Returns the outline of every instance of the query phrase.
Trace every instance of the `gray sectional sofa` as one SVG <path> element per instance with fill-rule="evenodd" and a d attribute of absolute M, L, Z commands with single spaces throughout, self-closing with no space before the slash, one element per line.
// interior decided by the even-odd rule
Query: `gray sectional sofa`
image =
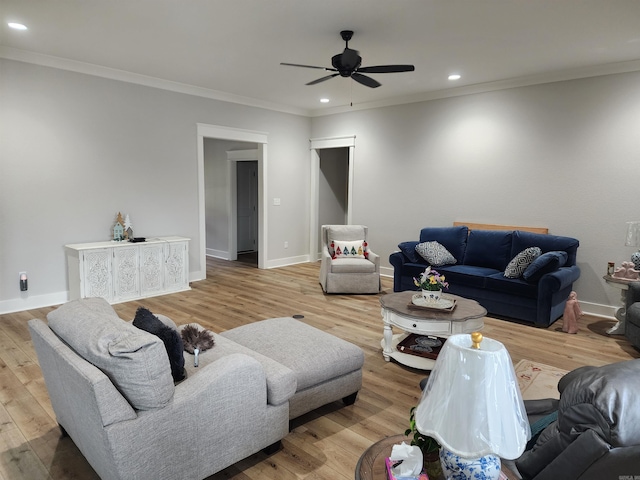
<path fill-rule="evenodd" d="M 346 404 L 354 402 L 362 381 L 363 352 L 359 347 L 291 318 L 267 319 L 214 335 L 215 346 L 200 354 L 199 366 L 195 368 L 193 355 L 184 353 L 187 378 L 175 383 L 171 372 L 168 349 L 160 338 L 121 319 L 103 298 L 92 298 L 69 302 L 48 314 L 48 324 L 39 319 L 29 320 L 29 328 L 55 415 L 64 433 L 68 434 L 101 478 L 114 480 L 203 479 L 260 450 L 275 451 L 288 432 L 290 419 L 342 398 Z M 175 324 L 166 317 L 159 316 L 164 323 L 177 331 Z"/>
<path fill-rule="evenodd" d="M 394 291 L 417 290 L 412 280 L 431 264 L 416 251 L 416 246 L 428 242 L 436 242 L 444 247 L 452 256 L 454 260 L 434 267 L 439 273 L 444 274 L 449 285 L 448 292 L 478 301 L 491 314 L 514 319 L 540 327 L 547 327 L 562 316 L 566 301 L 573 288 L 573 283 L 580 277 L 580 268 L 575 264 L 579 241 L 575 238 L 522 231 L 469 229 L 465 226 L 448 227 L 430 227 L 421 229 L 418 241 L 405 241 L 398 245 L 400 251 L 391 254 L 389 260 L 394 269 Z M 505 269 L 518 254 L 531 247 L 539 247 L 541 254 L 519 278 L 505 278 Z"/>

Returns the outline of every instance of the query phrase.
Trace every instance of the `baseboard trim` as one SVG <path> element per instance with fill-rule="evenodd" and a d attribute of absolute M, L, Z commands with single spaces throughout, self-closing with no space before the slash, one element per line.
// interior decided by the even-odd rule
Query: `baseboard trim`
<path fill-rule="evenodd" d="M 230 256 L 228 251 L 223 251 L 214 249 L 206 248 L 206 253 L 205 251 L 206 256 L 209 256 L 225 260 L 231 260 Z"/>
<path fill-rule="evenodd" d="M 302 255 L 294 257 L 283 258 L 275 260 L 270 260 L 266 262 L 265 267 L 266 269 L 275 268 L 292 265 L 304 263 L 310 263 L 310 255 L 306 255 Z"/>
<path fill-rule="evenodd" d="M 69 300 L 69 292 L 59 292 L 51 294 L 34 296 L 26 295 L 18 298 L 2 301 L 0 301 L 0 314 L 4 314 L 27 310 L 42 308 L 65 303 Z"/>

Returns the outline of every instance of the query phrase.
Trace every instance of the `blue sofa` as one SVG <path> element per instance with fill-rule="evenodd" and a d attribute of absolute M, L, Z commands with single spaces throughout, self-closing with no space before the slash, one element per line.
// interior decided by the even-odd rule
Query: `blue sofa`
<path fill-rule="evenodd" d="M 562 316 L 565 304 L 575 281 L 580 277 L 580 270 L 576 263 L 576 257 L 579 241 L 574 238 L 521 231 L 483 230 L 470 230 L 465 226 L 423 228 L 420 232 L 419 241 L 407 241 L 399 244 L 400 251 L 391 254 L 389 260 L 394 269 L 394 291 L 417 290 L 413 280 L 430 264 L 415 251 L 416 244 L 427 242 L 439 242 L 455 259 L 457 263 L 431 267 L 445 275 L 449 285 L 448 292 L 478 301 L 491 314 L 530 323 L 540 327 L 547 327 Z M 519 278 L 506 278 L 504 273 L 511 260 L 528 247 L 539 247 L 543 254 L 524 271 L 524 276 Z"/>

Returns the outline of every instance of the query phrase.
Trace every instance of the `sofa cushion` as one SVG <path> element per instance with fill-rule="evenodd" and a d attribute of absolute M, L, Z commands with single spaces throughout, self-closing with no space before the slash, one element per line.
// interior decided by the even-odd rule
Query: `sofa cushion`
<path fill-rule="evenodd" d="M 446 279 L 450 286 L 460 286 L 482 288 L 484 287 L 486 278 L 495 274 L 502 274 L 501 272 L 495 269 L 470 265 L 451 265 L 449 266 L 438 267 L 438 272 L 446 276 Z"/>
<path fill-rule="evenodd" d="M 409 262 L 414 263 L 425 263 L 424 259 L 416 252 L 416 246 L 421 242 L 415 241 L 409 241 L 398 244 L 398 247 L 403 254 L 408 258 Z"/>
<path fill-rule="evenodd" d="M 512 256 L 514 256 L 519 252 L 528 247 L 535 246 L 539 247 L 543 254 L 552 251 L 565 251 L 568 255 L 566 265 L 575 265 L 577 250 L 579 246 L 579 241 L 574 238 L 562 236 L 543 234 L 521 231 L 514 231 L 512 243 Z"/>
<path fill-rule="evenodd" d="M 156 336 L 141 330 L 119 318 L 107 301 L 101 298 L 87 298 L 66 303 L 47 315 L 49 327 L 80 356 L 103 371 L 136 410 L 148 410 L 166 406 L 172 398 L 174 391 L 174 384 L 165 347 L 162 341 Z"/>
<path fill-rule="evenodd" d="M 445 247 L 460 264 L 464 256 L 467 243 L 468 229 L 466 226 L 458 226 L 456 227 L 431 227 L 423 228 L 420 232 L 420 243 L 431 241 L 436 241 Z"/>
<path fill-rule="evenodd" d="M 511 252 L 512 231 L 486 230 L 472 230 L 469 235 L 463 263 L 466 265 L 470 265 L 496 269 L 503 272 L 509 261 L 513 256 Z"/>
<path fill-rule="evenodd" d="M 447 249 L 437 241 L 427 242 L 419 243 L 415 248 L 417 253 L 431 265 L 437 267 L 455 264 L 458 262 Z"/>
<path fill-rule="evenodd" d="M 501 273 L 488 276 L 485 281 L 485 289 L 489 291 L 493 291 L 511 295 L 514 295 L 523 297 L 536 298 L 538 292 L 537 285 L 529 283 L 519 278 L 507 278 Z"/>
<path fill-rule="evenodd" d="M 553 252 L 548 252 L 541 255 L 526 268 L 523 274 L 523 278 L 525 281 L 534 283 L 539 281 L 542 276 L 548 273 L 552 272 L 565 265 L 567 260 L 567 253 L 563 251 L 551 251 Z"/>
<path fill-rule="evenodd" d="M 181 336 L 177 329 L 166 324 L 145 307 L 139 307 L 136 312 L 133 322 L 134 326 L 155 335 L 163 341 L 169 359 L 172 376 L 175 382 L 179 382 L 185 378 L 184 364 L 183 343 Z M 169 321 L 168 317 L 164 317 Z"/>
<path fill-rule="evenodd" d="M 527 267 L 537 258 L 541 255 L 541 251 L 539 247 L 529 247 L 517 254 L 508 264 L 504 272 L 504 276 L 507 278 L 520 278 Z"/>

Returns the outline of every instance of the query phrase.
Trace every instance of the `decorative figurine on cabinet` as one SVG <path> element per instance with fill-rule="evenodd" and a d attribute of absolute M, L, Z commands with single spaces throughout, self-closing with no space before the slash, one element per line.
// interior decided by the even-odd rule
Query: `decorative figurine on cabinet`
<path fill-rule="evenodd" d="M 113 240 L 116 241 L 122 241 L 124 238 L 124 222 L 123 220 L 120 212 L 118 212 L 116 222 L 114 226 L 113 227 Z"/>

